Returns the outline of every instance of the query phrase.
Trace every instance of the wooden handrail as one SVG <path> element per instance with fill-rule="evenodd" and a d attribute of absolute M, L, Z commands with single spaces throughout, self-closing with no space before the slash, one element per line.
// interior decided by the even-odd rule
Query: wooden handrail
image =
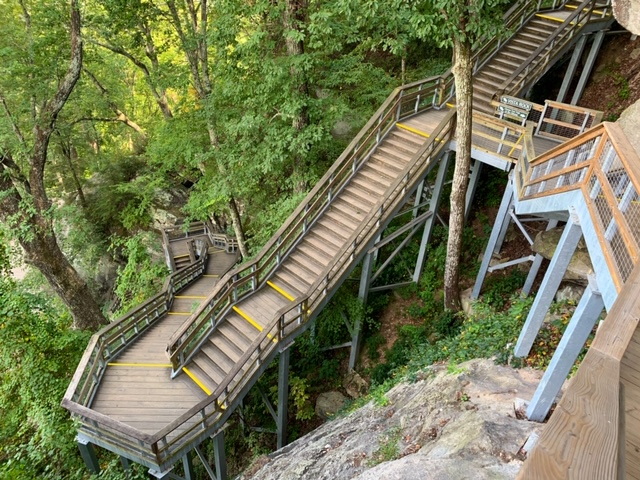
<path fill-rule="evenodd" d="M 533 66 L 538 70 L 542 68 L 536 65 L 534 61 L 546 49 L 548 49 L 547 53 L 540 58 L 539 65 L 545 66 L 547 62 L 543 59 L 550 57 L 555 52 L 561 50 L 574 35 L 577 30 L 582 28 L 586 24 L 580 22 L 586 18 L 590 17 L 598 0 L 583 0 L 581 4 L 571 13 L 541 45 L 532 52 L 526 60 L 522 62 L 520 66 L 502 83 L 497 93 L 498 95 L 512 92 L 516 93 L 521 89 L 514 87 L 507 90 L 514 80 L 523 72 L 527 69 Z M 532 78 L 536 76 L 529 73 L 526 78 Z M 609 9 L 609 4 L 603 7 L 597 6 L 599 8 Z M 559 47 L 558 41 L 564 41 Z"/>
<path fill-rule="evenodd" d="M 207 428 L 213 428 L 213 417 L 220 418 L 222 414 L 220 405 L 224 404 L 237 388 L 241 388 L 259 366 L 256 362 L 265 359 L 280 347 L 269 336 L 281 341 L 285 336 L 285 327 L 293 322 L 299 321 L 301 326 L 307 322 L 310 314 L 323 299 L 329 290 L 339 285 L 339 276 L 351 265 L 351 257 L 364 250 L 369 240 L 374 238 L 378 229 L 377 225 L 381 216 L 398 206 L 403 196 L 403 191 L 418 179 L 428 167 L 425 157 L 435 158 L 448 142 L 448 136 L 452 134 L 455 112 L 453 108 L 440 123 L 430 138 L 414 157 L 388 190 L 390 194 L 380 200 L 361 224 L 360 228 L 345 242 L 345 246 L 319 276 L 316 282 L 309 288 L 310 294 L 296 298 L 291 304 L 279 310 L 270 325 L 263 330 L 212 394 L 152 437 L 152 441 L 156 444 L 163 461 L 169 459 L 163 455 L 173 456 L 177 455 L 184 439 L 194 430 L 201 432 L 203 422 L 208 424 Z M 197 416 L 198 421 L 183 431 L 178 437 L 171 439 L 165 437 Z M 295 310 L 299 312 L 285 324 L 283 320 L 287 314 Z M 247 364 L 254 364 L 240 378 L 237 377 Z M 202 412 L 215 403 L 217 407 L 207 414 Z M 174 445 L 180 445 L 176 451 L 171 451 Z M 229 386 L 235 380 L 235 386 L 230 389 Z M 259 351 L 258 359 L 252 357 Z"/>

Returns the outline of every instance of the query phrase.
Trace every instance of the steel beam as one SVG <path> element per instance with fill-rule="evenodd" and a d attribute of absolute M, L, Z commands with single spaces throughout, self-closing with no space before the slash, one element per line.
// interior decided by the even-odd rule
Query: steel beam
<path fill-rule="evenodd" d="M 96 474 L 100 474 L 100 465 L 97 458 L 93 445 L 86 437 L 79 435 L 75 438 L 82 457 L 88 470 L 92 473 Z"/>
<path fill-rule="evenodd" d="M 290 349 L 286 348 L 280 352 L 279 365 L 278 392 L 277 419 L 277 448 L 279 449 L 287 444 L 287 423 L 288 407 L 289 377 L 289 371 Z"/>
<path fill-rule="evenodd" d="M 491 259 L 502 234 L 505 225 L 509 225 L 509 212 L 514 200 L 514 196 L 512 180 L 511 177 L 507 183 L 495 221 L 490 236 L 476 280 L 472 293 L 471 298 L 476 299 L 479 297 L 483 283 L 489 267 Z"/>
<path fill-rule="evenodd" d="M 468 219 L 471 204 L 473 200 L 482 168 L 483 163 L 478 160 L 474 160 L 474 165 L 471 167 L 471 171 L 465 199 L 465 223 Z"/>
<path fill-rule="evenodd" d="M 545 419 L 563 384 L 590 334 L 604 307 L 602 296 L 595 288 L 595 282 L 590 278 L 590 283 L 583 295 L 561 339 L 549 365 L 527 409 L 528 420 L 541 422 Z"/>
<path fill-rule="evenodd" d="M 445 183 L 445 179 L 450 159 L 452 155 L 450 151 L 444 154 L 440 161 L 429 205 L 428 210 L 436 214 L 438 208 L 443 187 Z M 416 283 L 419 281 L 425 261 L 426 249 L 432 233 L 435 215 L 431 215 L 426 219 L 423 231 L 423 234 L 413 276 L 413 282 Z"/>
<path fill-rule="evenodd" d="M 227 469 L 226 456 L 224 446 L 224 430 L 222 430 L 212 438 L 214 446 L 214 460 L 217 480 L 227 480 Z"/>
<path fill-rule="evenodd" d="M 540 267 L 542 263 L 543 258 L 541 254 L 536 254 L 531 266 L 526 280 L 524 285 L 522 289 L 522 296 L 528 296 L 530 292 Z M 552 219 L 547 223 L 546 231 L 550 230 L 556 227 L 558 223 L 558 220 Z"/>
<path fill-rule="evenodd" d="M 556 101 L 559 102 L 564 102 L 566 95 L 576 71 L 579 62 L 582 55 L 587 38 L 587 35 L 581 35 L 576 44 L 562 82 Z"/>
<path fill-rule="evenodd" d="M 362 303 L 366 303 L 368 296 L 371 277 L 373 269 L 374 259 L 374 253 L 366 253 L 363 260 L 361 276 L 358 297 Z M 352 337 L 349 361 L 349 369 L 354 369 L 359 352 L 361 340 L 361 333 L 362 327 L 360 318 L 356 318 L 352 330 Z"/>
<path fill-rule="evenodd" d="M 572 97 L 571 102 L 572 105 L 576 105 L 580 99 L 590 75 L 606 32 L 602 30 L 595 33 L 593 41 L 577 86 Z"/>
<path fill-rule="evenodd" d="M 564 275 L 582 234 L 577 215 L 572 214 L 568 220 L 549 266 L 517 342 L 514 353 L 515 357 L 524 357 L 528 355 L 538 332 L 546 315 Z"/>

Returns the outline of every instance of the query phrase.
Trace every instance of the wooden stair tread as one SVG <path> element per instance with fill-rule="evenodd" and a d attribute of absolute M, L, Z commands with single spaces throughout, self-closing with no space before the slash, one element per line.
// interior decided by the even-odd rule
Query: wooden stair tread
<path fill-rule="evenodd" d="M 192 360 L 186 367 L 189 372 L 200 382 L 208 389 L 210 393 L 214 392 L 218 385 L 209 375 L 209 374 L 202 369 L 199 364 Z"/>
<path fill-rule="evenodd" d="M 363 177 L 355 177 L 352 182 L 368 192 L 373 195 L 379 197 L 383 196 L 387 189 L 385 188 L 377 182 Z"/>

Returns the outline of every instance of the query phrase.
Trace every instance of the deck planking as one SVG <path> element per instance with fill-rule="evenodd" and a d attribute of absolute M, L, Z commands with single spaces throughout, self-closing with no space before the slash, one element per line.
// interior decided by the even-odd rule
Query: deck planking
<path fill-rule="evenodd" d="M 171 366 L 165 351 L 168 340 L 188 317 L 184 315 L 167 315 L 162 317 L 108 365 L 90 408 L 148 434 L 154 434 L 179 417 L 206 397 L 206 393 L 184 374 L 171 380 Z M 217 277 L 203 276 L 177 294 L 170 312 L 175 313 L 194 310 L 210 294 L 218 281 Z M 237 261 L 237 254 L 215 253 L 213 263 L 210 256 L 205 275 L 221 275 Z M 171 436 L 176 436 L 190 424 L 186 424 L 181 428 L 176 430 Z M 201 297 L 199 298 L 179 298 L 181 297 Z"/>

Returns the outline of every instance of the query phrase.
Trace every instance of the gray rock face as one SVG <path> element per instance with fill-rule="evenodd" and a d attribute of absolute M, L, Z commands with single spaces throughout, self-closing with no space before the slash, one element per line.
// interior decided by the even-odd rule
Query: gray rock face
<path fill-rule="evenodd" d="M 519 370 L 494 365 L 491 360 L 474 360 L 461 365 L 456 374 L 448 374 L 445 367 L 436 368 L 424 374 L 427 378 L 412 384 L 399 384 L 389 392 L 384 407 L 372 402 L 345 417 L 336 418 L 282 449 L 261 460 L 265 465 L 251 478 L 263 480 L 326 479 L 356 479 L 361 480 L 396 479 L 400 480 L 435 479 L 513 479 L 522 464 L 516 455 L 532 433 L 542 428 L 539 424 L 516 418 L 514 408 L 515 397 L 531 398 L 542 372 L 527 369 Z"/>
<path fill-rule="evenodd" d="M 588 281 L 587 279 L 588 275 L 593 273 L 593 269 L 589 254 L 586 245 L 583 240 L 580 240 L 568 267 L 564 279 L 567 281 L 579 282 L 586 285 Z M 548 259 L 552 258 L 563 231 L 563 228 L 556 228 L 538 233 L 531 248 L 535 252 Z"/>
<path fill-rule="evenodd" d="M 561 286 L 556 293 L 555 300 L 558 302 L 568 301 L 574 303 L 572 304 L 577 304 L 580 300 L 585 291 L 585 287 L 578 285 L 568 283 Z"/>
<path fill-rule="evenodd" d="M 346 397 L 339 392 L 333 391 L 322 393 L 317 398 L 315 409 L 316 414 L 322 419 L 325 420 L 333 415 L 343 407 L 346 401 Z"/>
<path fill-rule="evenodd" d="M 626 29 L 635 34 L 640 34 L 640 4 L 634 0 L 612 0 L 614 15 L 620 24 Z"/>

